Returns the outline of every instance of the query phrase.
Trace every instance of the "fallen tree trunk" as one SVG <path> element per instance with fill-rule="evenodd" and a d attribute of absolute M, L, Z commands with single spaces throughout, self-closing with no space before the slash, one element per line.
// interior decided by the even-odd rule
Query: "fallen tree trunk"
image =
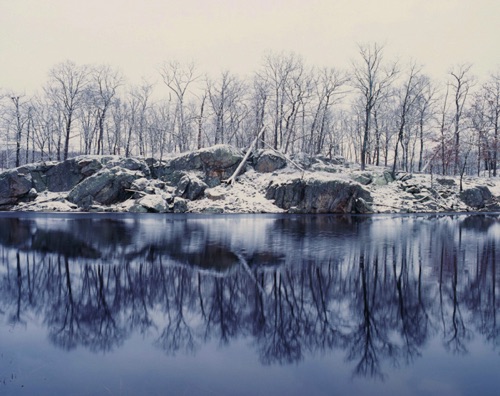
<path fill-rule="evenodd" d="M 252 142 L 247 151 L 245 155 L 235 171 L 234 172 L 228 179 L 222 181 L 227 184 L 232 184 L 235 182 L 236 178 L 242 169 L 246 162 L 248 158 L 252 152 L 255 145 L 262 135 L 265 130 L 267 126 L 265 125 L 264 125 L 257 136 Z"/>

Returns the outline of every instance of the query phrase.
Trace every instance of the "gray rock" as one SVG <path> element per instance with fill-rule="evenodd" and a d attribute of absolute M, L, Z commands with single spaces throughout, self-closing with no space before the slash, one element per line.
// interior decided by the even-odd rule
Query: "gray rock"
<path fill-rule="evenodd" d="M 220 200 L 224 200 L 226 197 L 226 192 L 217 188 L 213 188 L 211 189 L 206 189 L 205 192 L 205 196 L 209 199 L 215 201 Z"/>
<path fill-rule="evenodd" d="M 45 179 L 46 187 L 49 191 L 56 192 L 69 191 L 82 181 L 86 177 L 81 172 L 81 168 L 78 163 L 80 159 L 74 158 L 57 164 L 53 166 L 45 172 Z"/>
<path fill-rule="evenodd" d="M 316 171 L 331 173 L 338 173 L 339 171 L 339 169 L 329 165 L 319 164 L 320 163 L 316 164 L 313 164 L 311 168 L 311 170 Z"/>
<path fill-rule="evenodd" d="M 32 186 L 32 179 L 30 173 L 21 173 L 16 169 L 12 169 L 14 170 L 8 171 L 0 176 L 0 197 L 20 197 L 26 194 L 31 190 Z"/>
<path fill-rule="evenodd" d="M 274 152 L 270 150 L 262 150 L 255 155 L 253 159 L 253 163 L 255 171 L 262 173 L 271 173 L 277 170 L 281 169 L 285 167 L 287 163 L 285 159 Z"/>
<path fill-rule="evenodd" d="M 104 163 L 107 168 L 112 168 L 117 167 L 133 171 L 139 171 L 145 176 L 149 178 L 151 176 L 149 167 L 145 160 L 134 158 L 127 158 L 115 156 L 107 156 L 102 158 L 103 165 Z"/>
<path fill-rule="evenodd" d="M 147 178 L 141 177 L 141 178 L 134 180 L 131 185 L 131 189 L 133 190 L 140 191 L 144 191 L 148 185 L 149 183 L 148 179 Z"/>
<path fill-rule="evenodd" d="M 299 152 L 292 155 L 290 157 L 292 160 L 304 169 L 307 169 L 311 167 L 313 163 L 313 158 L 311 158 L 308 154 L 303 152 Z"/>
<path fill-rule="evenodd" d="M 492 200 L 493 196 L 488 187 L 484 186 L 475 187 L 463 190 L 460 194 L 460 199 L 468 206 L 478 209 L 484 208 L 488 202 Z"/>
<path fill-rule="evenodd" d="M 313 157 L 313 162 L 319 162 L 330 165 L 343 165 L 345 164 L 345 160 L 346 159 L 341 156 L 333 156 L 329 157 L 322 155 L 317 155 Z"/>
<path fill-rule="evenodd" d="M 361 173 L 353 174 L 352 179 L 357 182 L 363 185 L 367 185 L 373 182 L 373 176 L 372 174 L 368 172 L 363 172 L 365 173 Z"/>
<path fill-rule="evenodd" d="M 176 195 L 177 195 L 183 198 L 186 198 L 190 200 L 195 200 L 203 196 L 204 192 L 209 186 L 197 177 L 193 175 L 186 175 L 181 178 L 177 186 Z"/>
<path fill-rule="evenodd" d="M 164 213 L 168 212 L 168 207 L 167 203 L 163 197 L 159 195 L 147 195 L 137 201 L 137 203 L 145 208 L 150 212 L 160 213 Z"/>
<path fill-rule="evenodd" d="M 394 179 L 391 172 L 387 170 L 384 170 L 382 174 L 376 175 L 373 180 L 373 183 L 377 185 L 386 185 L 394 181 Z"/>
<path fill-rule="evenodd" d="M 207 207 L 203 209 L 202 208 L 201 213 L 210 214 L 220 214 L 224 213 L 224 209 L 219 207 Z"/>
<path fill-rule="evenodd" d="M 457 185 L 454 179 L 442 178 L 436 178 L 436 182 L 443 186 L 450 187 Z"/>
<path fill-rule="evenodd" d="M 82 207 L 88 206 L 89 199 L 103 205 L 108 205 L 123 201 L 131 197 L 132 192 L 127 190 L 129 190 L 133 181 L 143 176 L 142 172 L 136 172 L 117 167 L 109 169 L 103 169 L 97 173 L 86 179 L 72 189 L 68 196 L 68 200 Z"/>
<path fill-rule="evenodd" d="M 175 197 L 173 205 L 173 212 L 176 213 L 184 213 L 188 211 L 187 200 L 184 199 L 179 197 Z"/>
<path fill-rule="evenodd" d="M 272 183 L 267 189 L 266 198 L 273 200 L 277 206 L 287 210 L 293 207 L 293 211 L 301 213 L 371 213 L 372 211 L 370 204 L 372 200 L 370 193 L 358 185 L 339 180 L 330 180 L 330 181 L 294 179 L 286 183 L 280 184 L 276 184 Z"/>
<path fill-rule="evenodd" d="M 28 195 L 33 186 L 31 175 L 30 173 L 20 173 L 19 168 L 10 170 L 1 174 L 0 175 L 0 206 L 16 204 L 19 200 Z"/>
<path fill-rule="evenodd" d="M 399 172 L 396 177 L 396 180 L 402 181 L 403 182 L 412 179 L 412 174 L 404 172 Z M 392 175 L 391 176 L 392 178 Z"/>
<path fill-rule="evenodd" d="M 95 158 L 83 157 L 79 157 L 75 160 L 77 160 L 78 165 L 80 168 L 80 172 L 83 176 L 87 177 L 92 175 L 99 171 L 103 167 L 100 161 Z"/>
<path fill-rule="evenodd" d="M 205 181 L 209 186 L 213 187 L 220 184 L 221 180 L 229 178 L 236 169 L 243 158 L 241 151 L 229 145 L 217 145 L 211 147 L 202 149 L 182 155 L 170 161 L 169 168 L 170 173 L 177 171 L 202 171 L 205 176 Z"/>
<path fill-rule="evenodd" d="M 412 194 L 417 194 L 421 192 L 421 188 L 419 186 L 415 185 L 410 185 L 405 188 L 405 190 L 406 192 Z"/>
<path fill-rule="evenodd" d="M 148 211 L 149 210 L 145 207 L 137 203 L 133 205 L 128 209 L 128 212 L 135 213 L 147 213 Z"/>

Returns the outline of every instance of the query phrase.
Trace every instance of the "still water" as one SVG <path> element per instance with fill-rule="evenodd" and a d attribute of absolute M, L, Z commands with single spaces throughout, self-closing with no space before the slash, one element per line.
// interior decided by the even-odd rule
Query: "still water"
<path fill-rule="evenodd" d="M 0 225 L 0 395 L 497 395 L 500 386 L 500 291 L 500 271 L 500 214 L 465 215 L 301 216 L 249 215 L 188 216 L 132 215 L 1 214 Z"/>

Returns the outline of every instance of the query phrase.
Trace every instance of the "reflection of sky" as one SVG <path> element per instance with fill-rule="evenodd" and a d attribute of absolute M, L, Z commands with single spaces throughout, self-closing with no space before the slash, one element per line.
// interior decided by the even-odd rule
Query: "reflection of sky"
<path fill-rule="evenodd" d="M 250 340 L 242 338 L 233 341 L 227 346 L 220 346 L 215 340 L 202 345 L 195 355 L 179 353 L 174 357 L 166 355 L 151 345 L 150 340 L 135 334 L 122 347 L 111 353 L 93 353 L 81 348 L 69 353 L 53 347 L 47 343 L 44 329 L 33 323 L 25 328 L 0 327 L 0 382 L 5 379 L 5 386 L 0 383 L 1 395 L 33 394 L 40 395 L 106 395 L 110 394 L 131 395 L 183 395 L 326 395 L 442 395 L 446 396 L 467 395 L 493 395 L 492 389 L 498 389 L 498 354 L 478 340 L 471 342 L 467 356 L 456 356 L 444 353 L 438 340 L 430 342 L 411 366 L 387 367 L 386 378 L 384 382 L 361 378 L 352 379 L 350 365 L 345 364 L 343 354 L 336 352 L 312 355 L 307 352 L 303 363 L 288 365 L 261 365 L 251 346 Z"/>

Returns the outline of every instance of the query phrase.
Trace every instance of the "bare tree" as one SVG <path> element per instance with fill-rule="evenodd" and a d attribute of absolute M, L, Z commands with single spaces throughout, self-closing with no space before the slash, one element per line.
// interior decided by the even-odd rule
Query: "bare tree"
<path fill-rule="evenodd" d="M 484 90 L 488 114 L 487 112 L 488 120 L 493 133 L 492 145 L 490 147 L 492 154 L 491 163 L 493 171 L 493 177 L 497 176 L 498 157 L 499 143 L 500 121 L 500 71 L 490 76 L 487 83 L 483 87 Z"/>
<path fill-rule="evenodd" d="M 313 84 L 316 98 L 316 104 L 310 130 L 310 135 L 311 143 L 313 143 L 314 136 L 317 136 L 313 149 L 315 153 L 319 154 L 322 150 L 326 135 L 326 130 L 327 120 L 330 114 L 331 107 L 345 96 L 345 93 L 342 89 L 349 80 L 347 74 L 334 68 L 325 68 L 327 67 L 316 70 L 316 77 Z"/>
<path fill-rule="evenodd" d="M 449 72 L 451 79 L 450 87 L 451 85 L 454 101 L 454 115 L 453 119 L 454 133 L 454 173 L 456 174 L 458 170 L 459 162 L 460 140 L 460 136 L 462 129 L 461 121 L 468 95 L 471 88 L 474 84 L 474 79 L 470 74 L 471 64 L 463 64 L 456 67 Z"/>
<path fill-rule="evenodd" d="M 398 150 L 400 144 L 404 150 L 403 135 L 408 124 L 408 119 L 413 107 L 419 96 L 423 88 L 420 82 L 422 81 L 419 79 L 420 73 L 420 68 L 417 67 L 415 63 L 412 63 L 409 68 L 408 75 L 399 91 L 397 95 L 398 99 L 398 130 L 397 139 L 394 148 L 394 155 L 392 171 L 393 175 L 395 172 L 398 159 Z"/>
<path fill-rule="evenodd" d="M 28 120 L 27 114 L 23 114 L 26 106 L 21 99 L 25 96 L 14 95 L 14 93 L 10 98 L 14 106 L 13 113 L 12 113 L 15 129 L 15 140 L 16 144 L 15 157 L 15 166 L 20 167 L 21 148 L 21 144 L 23 131 Z"/>
<path fill-rule="evenodd" d="M 186 135 L 188 131 L 186 115 L 186 96 L 189 87 L 198 77 L 195 75 L 196 71 L 195 63 L 182 64 L 176 61 L 172 61 L 163 65 L 160 70 L 160 73 L 166 86 L 173 92 L 177 100 L 176 109 L 176 120 L 179 150 L 183 151 L 187 149 L 185 142 L 186 142 Z"/>
<path fill-rule="evenodd" d="M 241 103 L 244 97 L 244 91 L 245 87 L 242 81 L 228 71 L 223 71 L 217 81 L 207 78 L 206 82 L 207 86 L 206 92 L 207 92 L 213 116 L 214 132 L 214 144 L 225 143 L 230 143 L 235 134 L 238 132 L 238 122 L 240 118 Z"/>
<path fill-rule="evenodd" d="M 304 77 L 305 71 L 304 63 L 300 57 L 293 53 L 287 54 L 282 53 L 278 54 L 273 53 L 265 55 L 263 69 L 259 74 L 262 80 L 266 81 L 266 85 L 270 88 L 268 97 L 273 107 L 272 112 L 273 136 L 272 145 L 275 150 L 281 149 L 284 143 L 284 133 L 286 129 L 286 119 L 292 120 L 297 110 L 297 105 L 300 101 L 300 96 L 304 94 L 301 85 L 301 79 Z M 288 129 L 287 133 L 290 133 Z"/>
<path fill-rule="evenodd" d="M 79 66 L 70 61 L 66 61 L 55 66 L 49 71 L 49 84 L 45 90 L 47 95 L 51 96 L 55 106 L 58 108 L 64 120 L 64 137 L 63 160 L 68 158 L 69 145 L 75 113 L 81 103 L 83 89 L 88 85 L 89 69 L 87 66 Z M 58 159 L 60 159 L 60 151 L 61 139 L 59 139 L 58 146 Z"/>
<path fill-rule="evenodd" d="M 363 100 L 364 110 L 364 120 L 361 153 L 361 168 L 363 171 L 366 167 L 366 161 L 371 124 L 372 113 L 379 100 L 383 99 L 388 93 L 388 89 L 394 80 L 398 73 L 397 62 L 387 66 L 383 64 L 383 47 L 376 43 L 369 45 L 359 45 L 359 53 L 361 57 L 361 62 L 353 64 L 354 70 L 353 85 L 359 92 Z"/>
<path fill-rule="evenodd" d="M 434 107 L 435 103 L 436 90 L 429 77 L 422 75 L 420 84 L 422 85 L 422 89 L 419 94 L 415 105 L 418 119 L 419 141 L 419 152 L 418 171 L 422 171 L 424 154 L 424 144 L 426 136 L 426 127 L 435 115 L 435 111 Z"/>
<path fill-rule="evenodd" d="M 101 65 L 93 68 L 91 77 L 92 83 L 92 87 L 95 92 L 95 104 L 98 110 L 98 131 L 99 131 L 96 150 L 98 154 L 103 154 L 104 134 L 104 127 L 107 114 L 113 99 L 117 95 L 117 90 L 123 83 L 123 78 L 120 72 L 107 65 Z"/>

